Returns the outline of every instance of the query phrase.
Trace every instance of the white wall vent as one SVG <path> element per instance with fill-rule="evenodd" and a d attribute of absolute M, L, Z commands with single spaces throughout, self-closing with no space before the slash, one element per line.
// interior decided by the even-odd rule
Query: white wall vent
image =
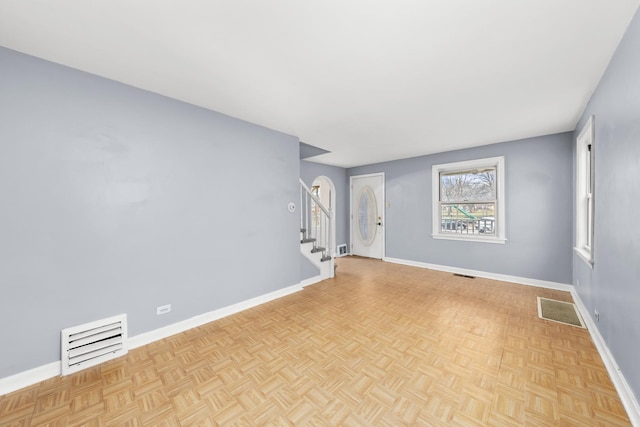
<path fill-rule="evenodd" d="M 126 314 L 123 314 L 69 328 L 63 329 L 61 335 L 62 339 L 61 370 L 62 375 L 67 375 L 118 357 L 127 353 L 127 329 Z"/>

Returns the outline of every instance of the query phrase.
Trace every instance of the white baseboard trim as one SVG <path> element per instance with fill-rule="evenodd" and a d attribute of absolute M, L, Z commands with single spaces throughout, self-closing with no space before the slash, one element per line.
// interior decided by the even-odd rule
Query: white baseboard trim
<path fill-rule="evenodd" d="M 633 426 L 640 427 L 640 405 L 631 388 L 622 373 L 610 350 L 588 310 L 575 289 L 571 291 L 573 299 L 586 325 L 602 359 L 613 383 L 627 412 Z"/>
<path fill-rule="evenodd" d="M 303 288 L 320 282 L 326 279 L 320 275 L 318 275 L 313 277 L 303 280 L 300 284 Z"/>
<path fill-rule="evenodd" d="M 56 376 L 61 375 L 61 363 L 59 361 L 44 365 L 7 377 L 0 379 L 0 396 L 4 395 L 9 393 L 29 386 Z"/>
<path fill-rule="evenodd" d="M 209 312 L 151 331 L 131 337 L 128 341 L 130 349 L 140 347 L 150 343 L 185 331 L 228 316 L 265 303 L 291 294 L 303 290 L 301 284 L 285 288 L 244 301 Z"/>
<path fill-rule="evenodd" d="M 385 257 L 382 261 L 398 264 L 447 272 L 466 275 L 519 284 L 569 292 L 573 291 L 573 285 L 561 283 L 521 277 L 460 268 L 426 263 L 415 261 L 392 258 Z"/>
<path fill-rule="evenodd" d="M 128 338 L 128 349 L 140 347 L 150 343 L 202 325 L 245 310 L 294 293 L 303 290 L 303 286 L 308 286 L 307 281 L 285 288 L 203 314 L 135 336 Z M 61 375 L 61 361 L 56 361 L 0 379 L 0 396 L 10 393 L 56 376 Z"/>

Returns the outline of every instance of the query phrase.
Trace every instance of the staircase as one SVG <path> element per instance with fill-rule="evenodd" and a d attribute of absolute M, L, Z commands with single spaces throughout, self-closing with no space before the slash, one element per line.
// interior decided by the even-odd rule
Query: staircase
<path fill-rule="evenodd" d="M 333 221 L 333 213 L 325 207 L 300 178 L 300 243 L 301 253 L 313 264 L 320 270 L 320 275 L 322 279 L 334 277 L 334 265 L 332 233 Z"/>

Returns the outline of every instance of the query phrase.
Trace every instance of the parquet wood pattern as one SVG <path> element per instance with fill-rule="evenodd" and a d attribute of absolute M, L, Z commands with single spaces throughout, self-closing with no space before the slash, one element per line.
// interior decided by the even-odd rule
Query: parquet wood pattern
<path fill-rule="evenodd" d="M 243 426 L 247 425 L 442 426 L 629 426 L 629 420 L 587 330 L 542 320 L 537 317 L 536 296 L 571 301 L 570 293 L 481 279 L 467 279 L 440 272 L 352 257 L 340 258 L 337 276 L 280 299 L 128 352 L 124 357 L 66 377 L 57 377 L 0 398 L 0 426 Z"/>

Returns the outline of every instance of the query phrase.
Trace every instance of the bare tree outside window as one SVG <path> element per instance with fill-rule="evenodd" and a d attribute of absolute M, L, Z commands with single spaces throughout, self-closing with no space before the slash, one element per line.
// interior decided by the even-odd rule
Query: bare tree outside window
<path fill-rule="evenodd" d="M 457 171 L 453 173 L 440 173 L 440 181 L 441 232 L 460 234 L 476 234 L 495 235 L 496 178 L 496 168 L 487 168 L 489 169 L 466 171 Z"/>
<path fill-rule="evenodd" d="M 432 209 L 433 239 L 459 240 L 502 244 L 506 243 L 505 184 L 504 156 L 469 160 L 432 165 Z"/>

